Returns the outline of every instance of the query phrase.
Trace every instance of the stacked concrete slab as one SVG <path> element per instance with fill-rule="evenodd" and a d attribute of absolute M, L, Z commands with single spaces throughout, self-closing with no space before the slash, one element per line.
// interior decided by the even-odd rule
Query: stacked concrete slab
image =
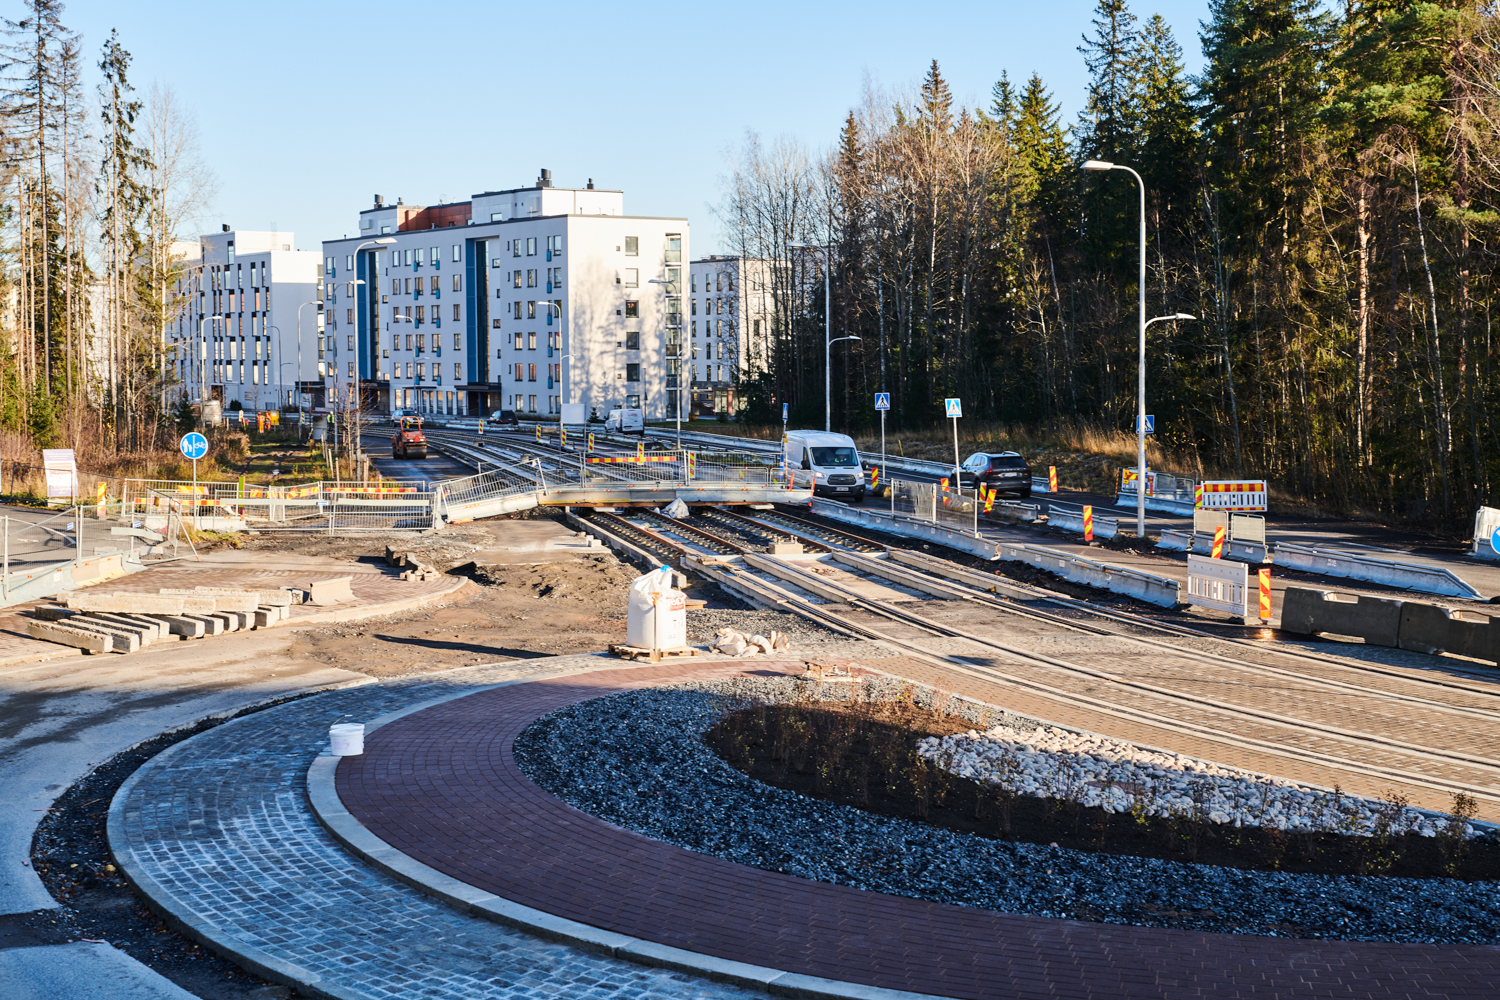
<path fill-rule="evenodd" d="M 157 594 L 80 592 L 67 594 L 62 604 L 37 608 L 26 630 L 31 637 L 75 647 L 91 652 L 134 652 L 154 642 L 193 639 L 241 630 L 270 627 L 289 617 L 290 607 L 298 598 L 290 591 L 199 587 L 192 590 L 163 588 Z"/>

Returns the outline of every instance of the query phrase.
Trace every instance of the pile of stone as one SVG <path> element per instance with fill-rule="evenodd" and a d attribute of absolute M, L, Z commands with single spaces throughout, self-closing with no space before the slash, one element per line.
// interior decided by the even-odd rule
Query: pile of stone
<path fill-rule="evenodd" d="M 1027 731 L 1001 725 L 988 730 L 919 741 L 919 754 L 960 776 L 1026 796 L 1062 800 L 1117 813 L 1132 812 L 1140 816 L 1189 819 L 1215 824 L 1361 836 L 1416 834 L 1432 838 L 1445 828 L 1448 818 L 1390 802 L 1332 792 L 1179 755 L 1148 750 L 1130 743 L 1046 726 Z M 1472 824 L 1465 824 L 1466 836 L 1478 836 Z"/>
<path fill-rule="evenodd" d="M 199 586 L 192 590 L 163 588 L 158 594 L 76 592 L 65 595 L 62 604 L 37 607 L 27 625 L 27 634 L 34 638 L 79 648 L 89 652 L 134 652 L 155 642 L 199 638 L 235 631 L 270 627 L 289 617 L 292 603 L 300 603 L 304 592 L 289 590 L 247 590 Z"/>
<path fill-rule="evenodd" d="M 789 648 L 789 638 L 782 632 L 773 629 L 769 637 L 758 634 L 748 636 L 734 628 L 720 628 L 716 634 L 717 638 L 711 647 L 713 651 L 732 656 L 768 654 L 774 651 Z"/>

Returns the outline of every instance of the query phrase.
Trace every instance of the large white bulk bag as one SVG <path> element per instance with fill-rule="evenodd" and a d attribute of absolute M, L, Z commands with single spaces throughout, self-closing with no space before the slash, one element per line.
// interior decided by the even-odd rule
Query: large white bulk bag
<path fill-rule="evenodd" d="M 686 595 L 672 587 L 672 573 L 669 567 L 663 566 L 636 579 L 629 590 L 627 618 L 627 646 L 646 649 L 675 649 L 686 645 Z"/>

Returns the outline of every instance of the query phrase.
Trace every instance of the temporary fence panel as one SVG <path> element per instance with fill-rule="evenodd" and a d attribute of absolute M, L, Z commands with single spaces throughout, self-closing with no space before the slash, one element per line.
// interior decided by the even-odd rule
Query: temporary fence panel
<path fill-rule="evenodd" d="M 1198 495 L 1198 506 L 1213 510 L 1253 512 L 1267 510 L 1267 484 L 1262 480 L 1203 482 Z"/>
<path fill-rule="evenodd" d="M 1245 563 L 1188 555 L 1188 585 L 1183 598 L 1186 602 L 1243 617 L 1248 616 L 1248 567 Z"/>

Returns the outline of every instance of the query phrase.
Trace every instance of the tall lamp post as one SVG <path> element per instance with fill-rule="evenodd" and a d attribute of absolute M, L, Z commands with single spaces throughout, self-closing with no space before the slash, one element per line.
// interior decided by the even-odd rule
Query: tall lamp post
<path fill-rule="evenodd" d="M 1082 164 L 1082 170 L 1093 172 L 1120 170 L 1128 172 L 1134 177 L 1139 191 L 1138 352 L 1137 475 L 1137 538 L 1145 538 L 1145 499 L 1147 478 L 1145 441 L 1146 423 L 1146 329 L 1152 323 L 1169 320 L 1190 320 L 1196 317 L 1183 313 L 1154 318 L 1148 321 L 1146 317 L 1146 214 L 1144 181 L 1135 170 L 1127 166 L 1099 160 L 1089 160 Z"/>
<path fill-rule="evenodd" d="M 788 242 L 788 248 L 816 250 L 823 252 L 825 264 L 825 432 L 831 431 L 831 343 L 846 340 L 862 340 L 857 335 L 831 339 L 831 247 L 794 242 Z"/>
<path fill-rule="evenodd" d="M 362 449 L 362 437 L 360 425 L 362 418 L 362 397 L 357 370 L 358 354 L 357 349 L 355 354 L 356 372 L 354 380 L 355 394 L 355 434 L 354 445 L 356 465 Z M 368 247 L 392 245 L 398 241 L 393 236 L 385 236 L 364 242 L 355 247 L 352 255 L 357 259 L 360 251 Z M 367 285 L 363 279 L 357 279 L 357 265 L 354 272 L 347 281 L 353 286 Z M 378 306 L 371 318 L 371 326 L 378 338 Z M 299 330 L 299 353 L 300 351 L 300 328 Z M 299 328 L 300 326 L 300 306 L 299 308 Z M 351 297 L 357 293 L 351 291 Z"/>

